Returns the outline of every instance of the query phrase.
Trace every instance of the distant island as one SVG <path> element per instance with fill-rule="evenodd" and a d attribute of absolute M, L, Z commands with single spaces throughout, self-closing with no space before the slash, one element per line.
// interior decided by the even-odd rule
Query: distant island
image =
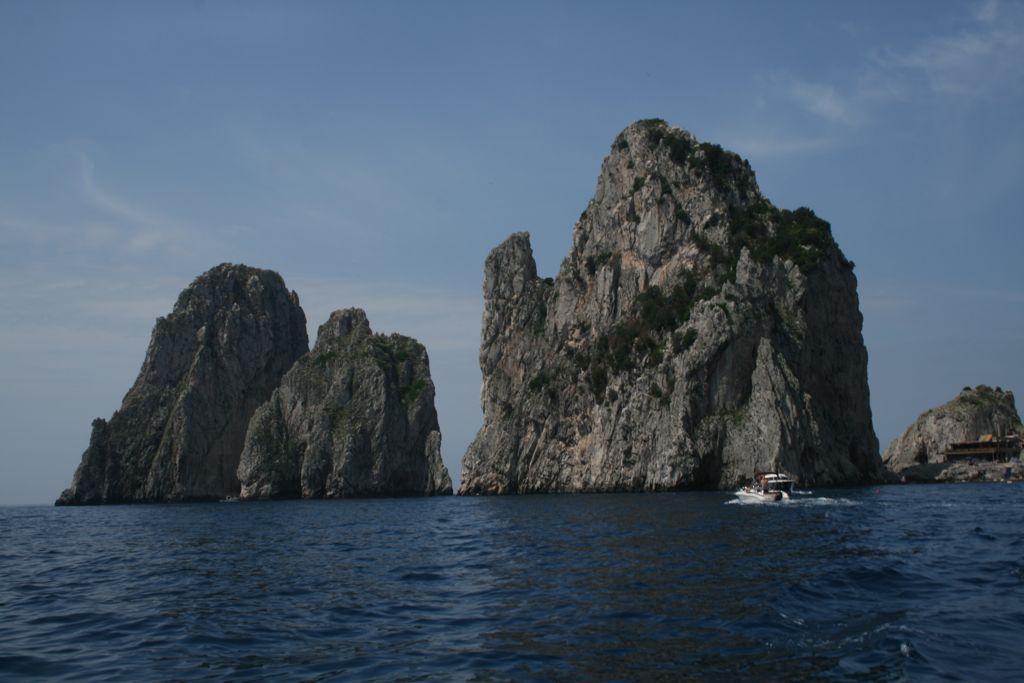
<path fill-rule="evenodd" d="M 925 412 L 887 447 L 883 456 L 883 461 L 893 480 L 913 483 L 1024 480 L 1024 470 L 1019 459 L 1024 431 L 1012 392 L 981 385 L 974 388 L 966 387 L 951 401 Z"/>

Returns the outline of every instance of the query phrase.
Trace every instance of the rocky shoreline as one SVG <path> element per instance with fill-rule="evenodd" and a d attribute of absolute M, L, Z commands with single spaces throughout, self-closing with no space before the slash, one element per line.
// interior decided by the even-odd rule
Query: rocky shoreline
<path fill-rule="evenodd" d="M 1008 463 L 972 462 L 963 461 L 917 465 L 903 470 L 892 483 L 918 484 L 923 483 L 1016 482 L 1024 481 L 1024 464 L 1019 459 Z"/>

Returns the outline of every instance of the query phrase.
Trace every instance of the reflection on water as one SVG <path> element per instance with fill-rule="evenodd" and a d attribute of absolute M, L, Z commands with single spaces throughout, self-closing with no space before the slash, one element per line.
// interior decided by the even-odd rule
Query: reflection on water
<path fill-rule="evenodd" d="M 727 494 L 596 495 L 60 508 L 0 508 L 0 669 L 7 677 L 115 680 L 324 679 L 393 680 L 796 680 L 808 678 L 886 680 L 909 678 L 1012 679 L 1023 664 L 1017 641 L 1024 622 L 1024 507 L 1014 486 L 964 485 L 853 490 L 797 497 L 785 504 L 739 505 Z"/>

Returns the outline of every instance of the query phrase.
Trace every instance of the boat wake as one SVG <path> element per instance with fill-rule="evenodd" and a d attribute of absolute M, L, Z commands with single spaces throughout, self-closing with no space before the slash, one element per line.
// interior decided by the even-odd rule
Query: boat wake
<path fill-rule="evenodd" d="M 858 506 L 862 504 L 858 501 L 840 497 L 836 498 L 822 497 L 808 497 L 806 498 L 795 498 L 788 502 L 792 504 L 812 506 L 819 505 L 846 506 Z"/>
<path fill-rule="evenodd" d="M 841 497 L 835 498 L 816 496 L 800 495 L 778 501 L 766 499 L 734 498 L 725 502 L 726 505 L 747 505 L 802 506 L 859 506 L 860 502 Z M 800 492 L 806 494 L 811 492 Z"/>

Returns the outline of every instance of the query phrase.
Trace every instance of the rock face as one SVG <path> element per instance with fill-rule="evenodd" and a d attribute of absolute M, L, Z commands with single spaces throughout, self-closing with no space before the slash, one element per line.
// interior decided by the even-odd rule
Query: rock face
<path fill-rule="evenodd" d="M 423 346 L 413 339 L 398 335 L 374 335 L 362 309 L 337 310 L 319 330 L 315 347 L 284 376 L 281 385 L 251 419 L 238 471 L 242 499 L 452 494 L 452 483 L 440 455 L 440 436 L 427 355 Z"/>
<path fill-rule="evenodd" d="M 242 265 L 222 264 L 202 275 L 180 294 L 171 314 L 157 320 L 140 374 L 109 421 L 95 420 L 90 442 L 69 488 L 59 497 L 57 504 L 82 504 L 215 499 L 237 494 L 239 487 L 236 472 L 249 420 L 256 408 L 268 399 L 283 375 L 308 348 L 305 318 L 296 294 L 288 291 L 279 274 Z"/>
<path fill-rule="evenodd" d="M 879 479 L 882 470 L 870 412 L 864 343 L 853 267 L 834 242 L 829 225 L 807 209 L 777 210 L 761 195 L 749 165 L 741 158 L 654 119 L 633 124 L 618 136 L 602 166 L 594 196 L 574 227 L 572 247 L 555 280 L 538 278 L 528 234 L 514 234 L 486 258 L 481 352 L 483 425 L 464 457 L 461 494 L 567 491 L 665 490 L 696 487 L 729 489 L 750 478 L 754 470 L 782 469 L 798 477 L 801 485 L 844 484 Z"/>
<path fill-rule="evenodd" d="M 1002 435 L 1021 432 L 1022 428 L 1012 392 L 980 385 L 974 389 L 964 388 L 957 397 L 943 405 L 925 412 L 905 431 L 891 443 L 885 451 L 883 460 L 886 467 L 897 474 L 911 467 L 946 463 L 945 453 L 952 443 L 977 440 L 985 434 Z"/>

